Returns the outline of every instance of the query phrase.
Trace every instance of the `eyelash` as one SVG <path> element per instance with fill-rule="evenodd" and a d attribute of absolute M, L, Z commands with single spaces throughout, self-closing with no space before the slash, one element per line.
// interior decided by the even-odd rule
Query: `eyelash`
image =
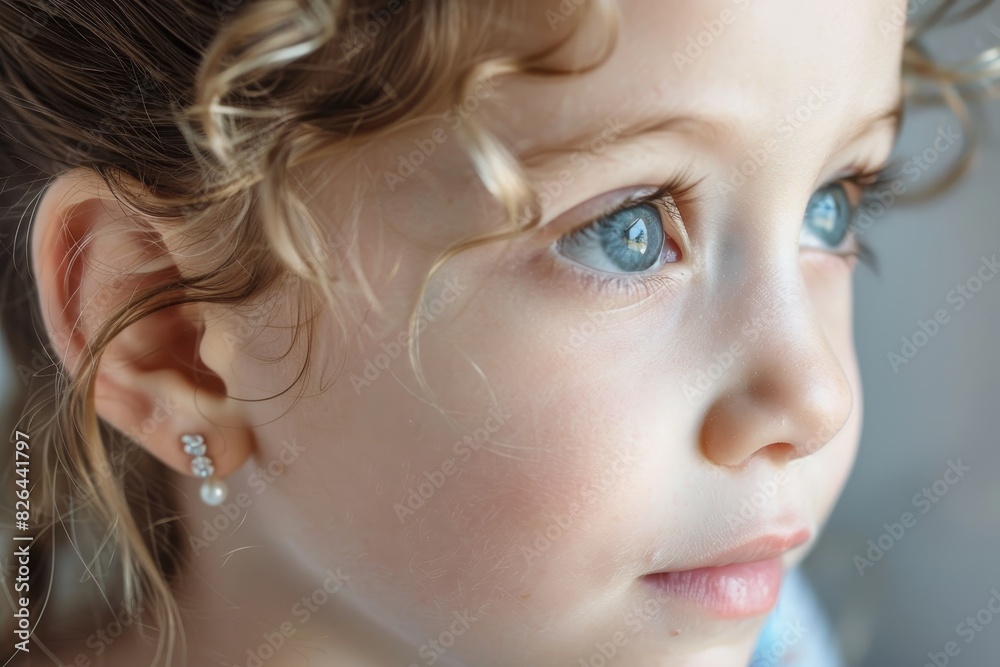
<path fill-rule="evenodd" d="M 670 275 L 661 271 L 645 273 L 618 274 L 604 273 L 589 269 L 562 257 L 554 253 L 557 261 L 571 271 L 582 288 L 604 292 L 613 292 L 622 294 L 630 299 L 643 300 L 674 283 L 675 279 Z"/>
<path fill-rule="evenodd" d="M 848 223 L 853 249 L 837 253 L 844 257 L 853 257 L 872 270 L 877 271 L 878 259 L 873 249 L 858 237 L 858 215 L 875 201 L 880 188 L 892 183 L 892 179 L 888 178 L 889 166 L 872 169 L 856 165 L 844 176 L 821 187 L 835 183 L 850 184 L 860 192 L 857 204 L 853 207 Z M 700 181 L 693 181 L 685 174 L 674 178 L 660 186 L 652 193 L 639 196 L 629 196 L 613 206 L 599 212 L 587 222 L 566 233 L 566 235 L 580 233 L 600 219 L 643 204 L 654 205 L 661 214 L 676 220 L 680 215 L 679 204 L 689 204 L 697 198 L 690 195 Z M 572 270 L 585 287 L 624 292 L 630 297 L 646 298 L 659 289 L 670 285 L 674 281 L 670 276 L 661 272 L 622 274 L 601 273 L 582 267 L 566 259 L 564 264 Z"/>
<path fill-rule="evenodd" d="M 866 169 L 856 166 L 852 169 L 853 173 L 839 180 L 843 182 L 849 182 L 859 189 L 861 195 L 857 204 L 853 209 L 849 221 L 849 225 L 857 250 L 844 254 L 857 257 L 859 261 L 876 273 L 878 269 L 878 259 L 873 249 L 857 236 L 861 230 L 858 224 L 860 213 L 876 201 L 876 196 L 883 188 L 892 184 L 893 179 L 888 176 L 893 166 L 887 165 L 876 169 Z M 881 217 L 873 219 L 877 222 Z"/>

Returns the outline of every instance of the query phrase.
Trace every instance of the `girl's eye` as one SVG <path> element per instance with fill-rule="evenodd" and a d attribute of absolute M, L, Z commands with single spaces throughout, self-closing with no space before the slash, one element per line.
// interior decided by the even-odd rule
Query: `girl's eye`
<path fill-rule="evenodd" d="M 660 264 L 677 261 L 679 250 L 675 243 L 664 232 L 661 212 L 656 205 L 649 203 L 639 203 L 602 216 L 587 226 L 564 236 L 555 244 L 558 252 L 570 259 L 591 269 L 612 273 L 636 273 L 645 271 Z"/>
<path fill-rule="evenodd" d="M 800 234 L 800 245 L 835 251 L 840 248 L 850 232 L 852 219 L 854 213 L 851 201 L 842 183 L 832 183 L 817 190 L 809 200 L 804 216 L 802 230 Z"/>

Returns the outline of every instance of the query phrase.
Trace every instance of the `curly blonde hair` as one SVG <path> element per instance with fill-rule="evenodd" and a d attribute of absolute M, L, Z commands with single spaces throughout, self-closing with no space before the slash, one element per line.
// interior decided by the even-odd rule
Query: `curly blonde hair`
<path fill-rule="evenodd" d="M 516 25 L 518 3 L 469 3 L 456 0 L 175 0 L 141 3 L 118 0 L 0 0 L 0 239 L 9 255 L 3 284 L 4 328 L 24 384 L 8 415 L 13 426 L 30 434 L 35 475 L 32 488 L 33 553 L 46 564 L 35 569 L 33 587 L 49 589 L 45 599 L 33 599 L 33 618 L 85 619 L 94 602 L 63 584 L 74 576 L 95 581 L 89 596 L 138 616 L 158 633 L 156 662 L 170 665 L 185 649 L 172 583 L 183 565 L 173 499 L 158 461 L 100 420 L 94 409 L 94 384 L 103 351 L 128 326 L 162 309 L 189 303 L 217 303 L 236 308 L 295 280 L 304 322 L 319 302 L 344 303 L 348 276 L 364 289 L 364 277 L 343 254 L 327 252 L 331 233 L 310 215 L 294 169 L 320 156 L 349 155 L 348 148 L 426 118 L 435 108 L 466 98 L 478 82 L 508 73 L 562 74 L 539 65 L 565 41 L 565 35 L 539 52 L 515 56 L 505 53 L 496 27 Z M 225 251 L 208 271 L 148 288 L 101 322 L 72 377 L 62 368 L 49 342 L 38 338 L 41 320 L 27 258 L 27 223 L 42 191 L 55 176 L 75 166 L 93 169 L 125 208 L 149 223 L 149 234 L 216 239 Z M 996 52 L 949 66 L 935 65 L 920 41 L 929 26 L 969 15 L 988 3 L 959 11 L 957 0 L 945 0 L 908 32 L 903 74 L 913 100 L 947 102 L 966 122 L 965 103 L 991 93 L 998 66 Z M 535 194 L 509 151 L 472 117 L 461 126 L 461 137 L 480 179 L 507 209 L 510 227 L 447 249 L 434 268 L 468 247 L 517 234 L 538 222 Z M 616 11 L 610 2 L 575 0 L 577 21 L 598 10 L 614 36 Z M 953 182 L 970 163 L 969 143 L 962 159 L 936 190 Z M 613 37 L 598 49 L 591 67 L 599 65 L 614 46 Z M 42 651 L 50 638 L 39 624 L 33 637 Z M 12 636 L 14 621 L 4 614 L 0 634 Z M 84 633 L 103 623 L 90 618 L 78 627 Z M 410 359 L 419 367 L 415 344 Z M 4 591 L 13 607 L 13 590 Z"/>

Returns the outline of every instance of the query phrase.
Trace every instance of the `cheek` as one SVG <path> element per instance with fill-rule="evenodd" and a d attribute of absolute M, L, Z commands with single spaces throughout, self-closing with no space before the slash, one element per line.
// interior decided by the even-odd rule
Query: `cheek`
<path fill-rule="evenodd" d="M 410 255 L 390 285 L 378 287 L 381 314 L 346 327 L 357 333 L 345 346 L 336 344 L 344 328 L 319 322 L 309 367 L 314 376 L 302 399 L 282 401 L 262 419 L 281 418 L 260 428 L 261 443 L 281 442 L 289 425 L 308 452 L 281 477 L 281 507 L 275 502 L 281 526 L 318 569 L 343 565 L 364 590 L 357 597 L 377 601 L 386 615 L 416 604 L 428 619 L 444 599 L 456 609 L 491 605 L 491 615 L 525 617 L 525 598 L 539 616 L 554 614 L 572 597 L 564 583 L 584 572 L 597 585 L 610 579 L 607 569 L 593 570 L 610 548 L 603 539 L 612 528 L 627 535 L 630 526 L 617 527 L 633 503 L 623 492 L 638 466 L 630 457 L 638 442 L 648 442 L 647 425 L 634 417 L 646 407 L 620 405 L 616 397 L 629 395 L 628 375 L 619 369 L 621 355 L 564 354 L 577 335 L 589 339 L 592 322 L 578 306 L 563 312 L 559 300 L 526 297 L 515 281 L 471 281 L 490 262 L 478 258 L 479 271 L 464 268 L 459 257 L 427 287 L 428 318 L 419 338 L 420 362 L 430 393 L 424 391 L 410 364 L 407 320 L 429 263 Z M 250 385 L 262 383 L 274 367 L 262 365 Z"/>
<path fill-rule="evenodd" d="M 281 481 L 300 518 L 295 539 L 320 567 L 342 565 L 356 574 L 357 596 L 402 627 L 420 620 L 435 628 L 455 610 L 489 608 L 481 626 L 558 625 L 566 609 L 586 608 L 595 591 L 606 592 L 610 582 L 630 582 L 650 531 L 690 530 L 705 507 L 686 474 L 696 467 L 697 417 L 676 383 L 663 382 L 686 368 L 683 343 L 670 347 L 668 331 L 681 331 L 682 323 L 664 323 L 664 309 L 653 305 L 645 311 L 597 320 L 579 307 L 580 299 L 553 298 L 519 288 L 516 278 L 472 285 L 459 277 L 461 298 L 446 303 L 421 335 L 420 359 L 431 394 L 424 392 L 410 366 L 403 333 L 412 300 L 406 293 L 392 307 L 376 341 L 369 336 L 350 348 L 337 382 L 325 392 L 298 402 L 290 421 L 309 446 L 307 465 L 295 466 Z M 804 471 L 817 519 L 827 515 L 853 462 L 860 408 L 860 391 L 850 329 L 850 281 L 842 260 L 823 257 L 803 261 L 802 269 L 817 316 L 856 393 L 853 419 Z M 428 291 L 432 298 L 442 295 L 448 272 Z"/>
<path fill-rule="evenodd" d="M 846 482 L 854 463 L 860 438 L 863 414 L 863 393 L 853 337 L 852 307 L 853 303 L 850 267 L 843 259 L 827 254 L 816 252 L 803 257 L 802 266 L 803 274 L 816 315 L 820 322 L 829 345 L 837 357 L 852 389 L 853 407 L 850 417 L 841 430 L 825 447 L 813 456 L 808 469 L 808 488 L 814 489 L 813 499 L 818 516 L 825 518 L 832 510 Z"/>
<path fill-rule="evenodd" d="M 821 251 L 805 250 L 800 261 L 802 273 L 814 312 L 823 329 L 827 339 L 848 375 L 857 365 L 853 347 L 852 306 L 852 278 L 851 265 L 842 258 Z"/>
<path fill-rule="evenodd" d="M 437 405 L 463 423 L 455 432 L 442 425 L 432 438 L 408 436 L 413 455 L 423 458 L 408 471 L 414 480 L 450 454 L 433 443 L 458 441 L 481 427 L 489 406 L 496 405 L 509 416 L 479 451 L 468 452 L 449 481 L 430 498 L 415 520 L 439 537 L 435 547 L 463 581 L 462 591 L 505 589 L 515 600 L 528 593 L 537 612 L 551 611 L 621 578 L 617 569 L 634 565 L 635 539 L 651 520 L 650 508 L 669 506 L 684 486 L 683 472 L 695 450 L 682 444 L 692 437 L 687 418 L 691 411 L 679 388 L 668 389 L 663 370 L 649 367 L 650 350 L 664 351 L 668 334 L 653 335 L 653 324 L 664 320 L 657 308 L 602 317 L 595 303 L 590 314 L 579 306 L 583 298 L 554 298 L 549 290 L 526 290 L 517 278 L 497 276 L 461 307 L 461 315 L 428 333 L 421 342 L 421 358 Z M 426 404 L 401 395 L 378 397 L 378 401 L 396 405 L 400 399 L 415 423 L 438 422 Z M 442 576 L 434 595 L 454 595 L 455 581 Z"/>
<path fill-rule="evenodd" d="M 652 467 L 641 465 L 642 447 L 662 439 L 662 420 L 674 408 L 661 402 L 637 400 L 635 369 L 623 365 L 624 350 L 600 355 L 559 353 L 574 335 L 586 335 L 587 315 L 562 310 L 550 299 L 511 298 L 512 289 L 496 282 L 456 308 L 441 313 L 420 336 L 420 362 L 431 394 L 422 393 L 404 352 L 376 375 L 368 362 L 385 353 L 378 343 L 366 345 L 369 354 L 351 355 L 338 384 L 314 403 L 303 423 L 332 424 L 332 411 L 346 416 L 336 424 L 337 442 L 297 485 L 328 490 L 339 517 L 351 515 L 351 524 L 318 512 L 314 519 L 333 528 L 323 539 L 363 543 L 365 558 L 398 583 L 396 597 L 415 592 L 416 603 L 448 600 L 472 609 L 490 602 L 491 615 L 502 616 L 507 604 L 512 617 L 548 616 L 613 579 L 616 547 L 637 534 L 636 513 L 648 499 L 636 497 L 637 479 L 645 489 L 657 484 Z M 355 393 L 351 377 L 366 378 Z M 632 332 L 632 343 L 643 338 Z"/>

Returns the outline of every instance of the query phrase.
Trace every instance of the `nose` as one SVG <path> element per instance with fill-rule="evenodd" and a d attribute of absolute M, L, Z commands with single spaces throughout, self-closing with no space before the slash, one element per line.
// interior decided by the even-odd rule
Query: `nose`
<path fill-rule="evenodd" d="M 739 467 L 754 456 L 769 456 L 778 461 L 786 461 L 812 454 L 830 441 L 849 419 L 853 406 L 852 389 L 840 362 L 831 347 L 814 312 L 801 272 L 797 252 L 787 257 L 784 269 L 773 264 L 746 278 L 735 296 L 739 303 L 780 304 L 753 318 L 741 315 L 745 322 L 736 335 L 743 350 L 707 401 L 700 433 L 700 442 L 704 456 L 720 466 Z M 742 312 L 737 306 L 732 312 Z"/>

